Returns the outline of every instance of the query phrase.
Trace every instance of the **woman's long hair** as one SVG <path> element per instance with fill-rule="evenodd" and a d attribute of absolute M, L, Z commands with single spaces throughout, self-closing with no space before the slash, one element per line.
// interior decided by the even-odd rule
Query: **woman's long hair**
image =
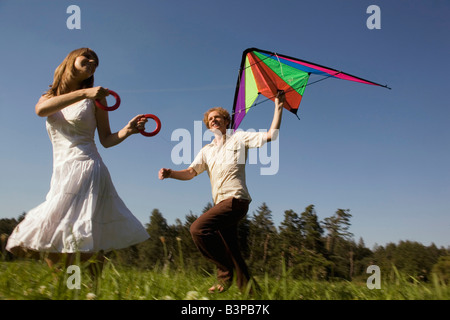
<path fill-rule="evenodd" d="M 70 92 L 68 85 L 69 81 L 74 77 L 76 71 L 74 65 L 76 58 L 80 56 L 85 56 L 96 61 L 96 66 L 100 65 L 99 64 L 99 60 L 97 54 L 92 50 L 88 48 L 79 48 L 69 53 L 63 61 L 56 69 L 54 73 L 53 83 L 49 87 L 51 88 L 44 94 L 50 97 L 61 95 Z M 94 83 L 94 75 L 93 75 L 82 82 L 79 89 L 88 88 L 93 87 Z"/>

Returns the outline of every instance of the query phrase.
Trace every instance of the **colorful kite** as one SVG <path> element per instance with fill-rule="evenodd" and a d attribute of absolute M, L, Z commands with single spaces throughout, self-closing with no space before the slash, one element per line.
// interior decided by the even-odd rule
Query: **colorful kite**
<path fill-rule="evenodd" d="M 285 91 L 285 108 L 296 115 L 306 86 L 332 77 L 347 80 L 388 88 L 386 85 L 381 85 L 340 71 L 295 58 L 254 48 L 249 48 L 243 52 L 242 60 L 239 73 L 234 100 L 232 116 L 232 129 L 236 130 L 251 107 L 255 105 L 255 101 L 260 93 L 269 99 L 274 100 L 278 91 Z M 322 77 L 318 80 L 308 84 L 311 73 Z"/>

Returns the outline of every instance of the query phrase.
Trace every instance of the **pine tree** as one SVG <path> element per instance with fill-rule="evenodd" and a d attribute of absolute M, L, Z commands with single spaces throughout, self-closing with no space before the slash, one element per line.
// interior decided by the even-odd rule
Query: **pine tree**
<path fill-rule="evenodd" d="M 180 230 L 178 235 L 181 240 L 181 244 L 186 268 L 193 268 L 197 270 L 201 267 L 207 270 L 210 270 L 210 264 L 207 264 L 205 259 L 203 257 L 193 241 L 192 237 L 190 233 L 190 227 L 194 221 L 199 217 L 191 212 L 185 216 L 185 221 Z"/>
<path fill-rule="evenodd" d="M 373 252 L 365 246 L 364 240 L 361 236 L 358 242 L 359 243 L 355 246 L 354 255 L 354 264 L 353 275 L 356 276 L 366 274 L 366 270 L 368 266 L 373 264 Z"/>
<path fill-rule="evenodd" d="M 349 240 L 350 240 L 353 234 L 349 231 L 351 214 L 349 213 L 350 209 L 338 209 L 333 216 L 324 219 L 324 226 L 327 230 L 327 243 L 326 247 L 328 255 L 328 259 L 333 263 L 329 274 L 333 277 L 340 277 L 348 279 L 351 277 L 353 270 L 353 247 Z"/>
<path fill-rule="evenodd" d="M 270 269 L 269 258 L 274 253 L 272 249 L 275 245 L 275 239 L 277 235 L 276 229 L 273 223 L 272 218 L 271 211 L 264 202 L 256 211 L 250 222 L 250 244 L 251 251 L 249 260 L 253 268 L 259 271 L 263 272 Z"/>
<path fill-rule="evenodd" d="M 304 235 L 304 247 L 309 250 L 322 254 L 323 252 L 323 242 L 322 240 L 323 230 L 318 220 L 318 217 L 315 210 L 314 205 L 309 205 L 301 215 L 301 219 L 302 227 Z"/>
<path fill-rule="evenodd" d="M 249 238 L 250 236 L 250 221 L 246 215 L 244 218 L 242 218 L 238 225 L 238 240 L 241 253 L 243 258 L 246 260 L 249 258 L 250 254 Z"/>
<path fill-rule="evenodd" d="M 294 263 L 294 257 L 298 254 L 299 256 L 303 241 L 303 234 L 301 222 L 300 218 L 297 213 L 292 210 L 286 210 L 284 213 L 284 219 L 281 223 L 279 235 L 279 237 L 282 254 L 284 257 L 287 268 L 292 268 Z"/>
<path fill-rule="evenodd" d="M 324 227 L 328 230 L 327 241 L 327 249 L 330 254 L 334 254 L 336 243 L 340 239 L 348 240 L 353 234 L 347 230 L 350 228 L 350 219 L 352 215 L 349 213 L 349 209 L 343 210 L 345 209 L 338 209 L 334 215 L 330 217 L 324 219 Z"/>
<path fill-rule="evenodd" d="M 150 218 L 150 223 L 146 224 L 146 229 L 150 237 L 150 238 L 138 245 L 139 255 L 139 262 L 140 266 L 146 268 L 151 268 L 158 264 L 166 265 L 169 258 L 165 241 L 168 234 L 168 225 L 166 220 L 158 209 L 153 209 Z"/>

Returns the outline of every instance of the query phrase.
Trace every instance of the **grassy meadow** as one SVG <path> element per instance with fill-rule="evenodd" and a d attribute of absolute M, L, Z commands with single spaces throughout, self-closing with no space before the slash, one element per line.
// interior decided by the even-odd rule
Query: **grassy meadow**
<path fill-rule="evenodd" d="M 50 269 L 44 261 L 28 260 L 8 261 L 0 261 L 0 300 L 248 300 L 252 299 L 257 300 L 450 300 L 450 287 L 434 275 L 428 282 L 422 282 L 407 275 L 400 274 L 395 267 L 381 278 L 381 289 L 368 289 L 365 279 L 349 281 L 339 280 L 332 281 L 296 279 L 290 276 L 290 272 L 284 268 L 279 277 L 261 276 L 255 278 L 261 290 L 252 295 L 239 291 L 235 285 L 223 293 L 209 294 L 208 289 L 215 281 L 215 276 L 201 271 L 174 270 L 159 268 L 144 270 L 118 265 L 108 260 L 100 277 L 95 282 L 86 266 L 80 265 L 80 289 L 69 289 L 68 281 L 70 284 L 73 273 L 66 270 L 56 271 Z"/>

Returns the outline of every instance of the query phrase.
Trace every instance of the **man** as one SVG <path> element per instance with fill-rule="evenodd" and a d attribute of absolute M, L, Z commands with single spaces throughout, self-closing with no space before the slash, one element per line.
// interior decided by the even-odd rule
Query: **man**
<path fill-rule="evenodd" d="M 171 178 L 181 180 L 189 180 L 206 170 L 210 178 L 211 183 L 214 206 L 198 218 L 191 226 L 190 231 L 194 242 L 202 254 L 217 266 L 218 283 L 209 288 L 210 293 L 224 291 L 231 285 L 235 269 L 237 285 L 241 291 L 245 290 L 250 280 L 248 268 L 240 252 L 238 241 L 237 228 L 239 221 L 247 214 L 251 198 L 246 186 L 245 175 L 245 165 L 248 149 L 261 147 L 265 143 L 276 139 L 280 127 L 285 96 L 283 92 L 279 92 L 275 99 L 275 110 L 271 126 L 268 132 L 237 132 L 232 135 L 225 135 L 230 122 L 230 114 L 224 109 L 219 107 L 210 109 L 205 113 L 203 121 L 208 129 L 214 133 L 215 138 L 211 143 L 203 147 L 192 163 L 187 169 L 179 171 L 163 168 L 159 170 L 159 179 Z"/>

